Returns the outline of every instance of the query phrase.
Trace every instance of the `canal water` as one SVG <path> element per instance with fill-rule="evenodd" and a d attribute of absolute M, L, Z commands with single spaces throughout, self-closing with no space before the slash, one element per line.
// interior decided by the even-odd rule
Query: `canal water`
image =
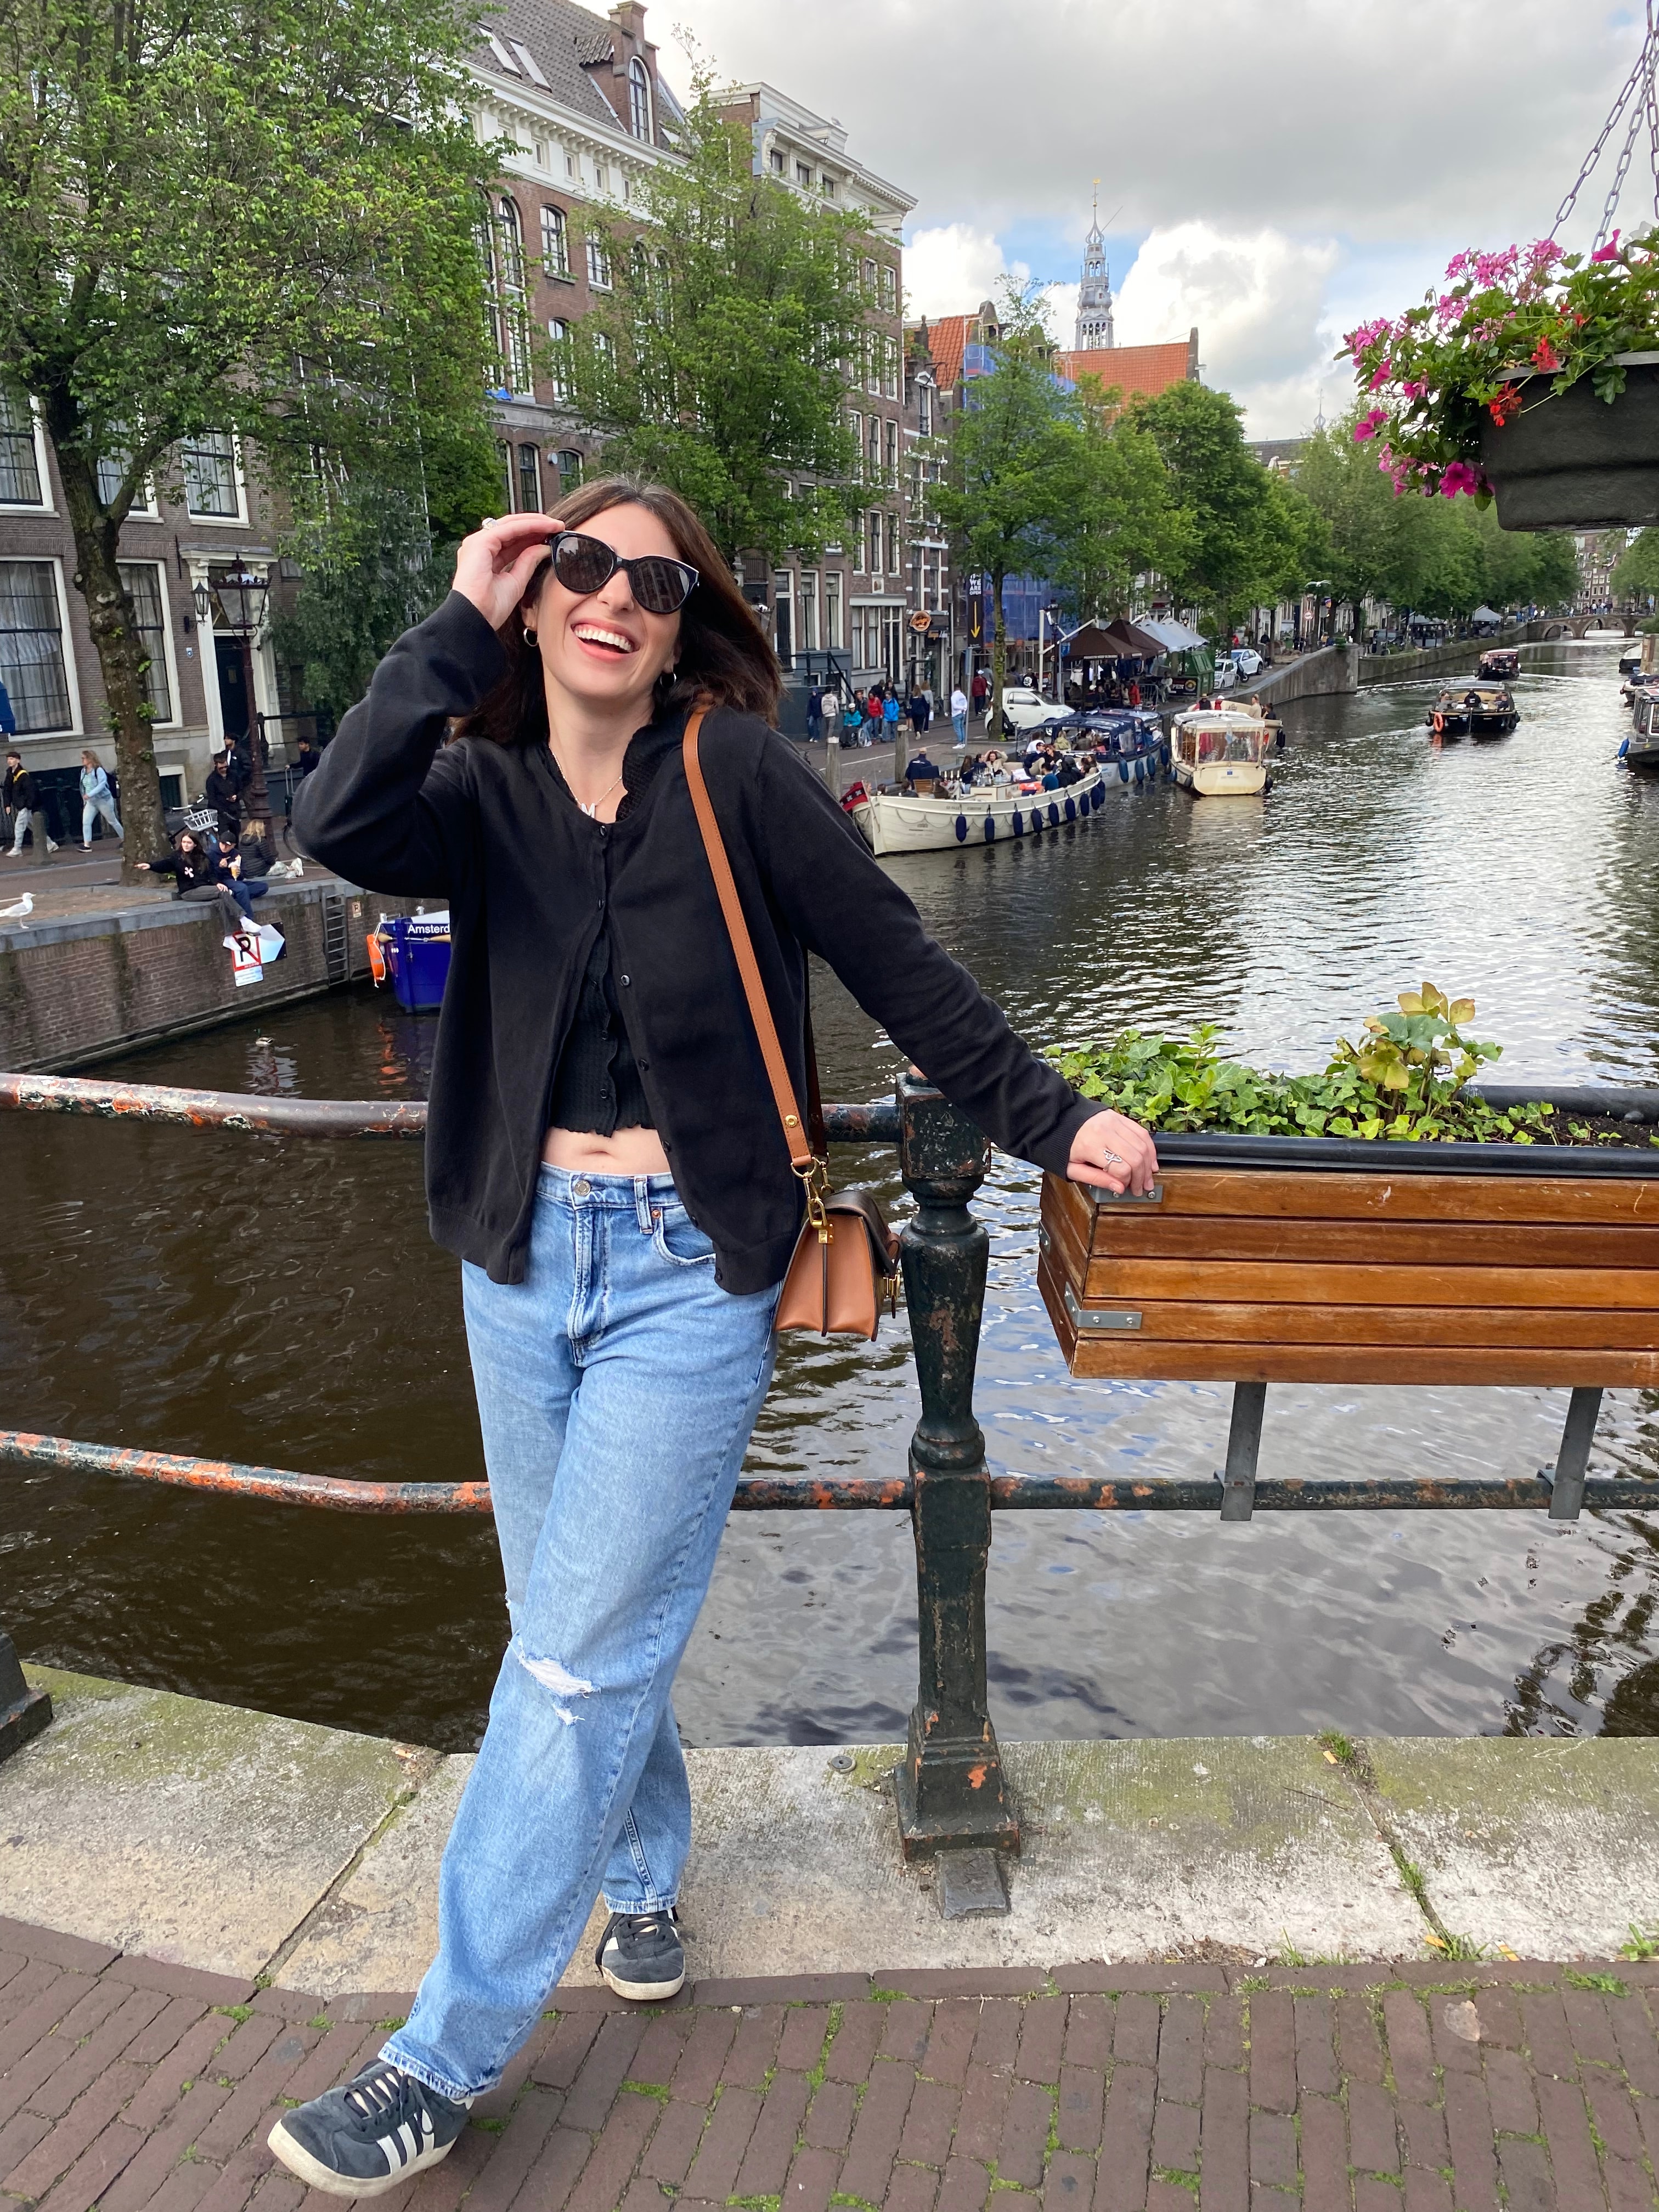
<path fill-rule="evenodd" d="M 1334 1039 L 1425 977 L 1478 1002 L 1477 1033 L 1504 1041 L 1502 1080 L 1659 1082 L 1659 792 L 1615 767 L 1623 728 L 1612 645 L 1595 642 L 1530 657 L 1517 733 L 1500 744 L 1432 746 L 1420 684 L 1286 709 L 1292 739 L 1266 802 L 1195 802 L 1169 787 L 1121 793 L 1091 823 L 1044 840 L 889 862 L 936 932 L 1036 1042 L 1218 1022 L 1230 1048 L 1287 1069 L 1322 1066 Z M 457 1480 L 482 1474 L 453 1262 L 426 1239 L 418 1145 L 287 1141 L 40 1118 L 0 1128 L 0 1364 L 6 1425 L 349 1476 Z M 999 1516 L 989 1580 L 990 1692 L 997 1727 L 1015 1738 L 1281 1731 L 1659 1733 L 1659 1522 L 1623 1514 L 1553 1528 L 1535 1514 L 1273 1516 L 1224 1528 L 1211 1516 L 1066 1513 Z M 0 1621 L 39 1659 L 452 1748 L 475 1741 L 506 1629 L 489 1524 L 356 1519 L 0 1466 Z M 915 1691 L 915 1560 L 902 1516 L 734 1516 L 677 1699 L 686 1739 L 702 1745 L 892 1738 Z M 1036 1173 L 1002 1159 L 981 1197 L 994 1249 L 976 1401 L 994 1467 L 1019 1473 L 1207 1474 L 1224 1455 L 1226 1386 L 1072 1381 L 1035 1290 Z M 1276 1474 L 1529 1473 L 1554 1455 L 1565 1392 L 1279 1386 L 1269 1391 L 1261 1464 Z M 321 998 L 99 1070 L 143 1080 L 321 1097 L 420 1096 L 432 1027 L 364 992 Z M 898 1472 L 918 1408 L 902 1319 L 873 1349 L 788 1344 L 749 1462 L 775 1474 Z M 862 1100 L 886 1090 L 898 1056 L 830 977 L 817 994 L 826 1096 Z M 1592 1467 L 1659 1476 L 1659 1394 L 1608 1394 Z M 880 1153 L 869 1176 L 902 1212 L 894 1158 Z"/>

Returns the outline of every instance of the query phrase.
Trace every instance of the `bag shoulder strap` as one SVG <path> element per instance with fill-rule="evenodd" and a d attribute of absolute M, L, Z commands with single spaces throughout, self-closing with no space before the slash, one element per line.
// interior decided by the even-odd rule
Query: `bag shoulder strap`
<path fill-rule="evenodd" d="M 698 708 L 689 719 L 683 743 L 683 758 L 691 799 L 793 1166 L 799 1170 L 809 1167 L 815 1156 L 801 1118 L 716 817 L 700 764 L 697 742 L 707 709 Z"/>

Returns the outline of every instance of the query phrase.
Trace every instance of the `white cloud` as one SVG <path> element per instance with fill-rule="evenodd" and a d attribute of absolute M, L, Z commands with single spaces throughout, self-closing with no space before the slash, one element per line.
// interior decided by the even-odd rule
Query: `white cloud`
<path fill-rule="evenodd" d="M 1023 279 L 1027 273 L 1023 264 L 1009 269 L 994 234 L 964 222 L 954 223 L 916 232 L 904 250 L 904 277 L 908 313 L 933 317 L 972 312 L 985 298 L 995 299 L 1006 274 Z"/>
<path fill-rule="evenodd" d="M 1328 374 L 1334 345 L 1327 326 L 1326 290 L 1341 256 L 1332 240 L 1297 240 L 1274 228 L 1230 233 L 1204 221 L 1190 221 L 1151 233 L 1122 282 L 1116 305 L 1116 337 L 1121 344 L 1155 343 L 1186 337 L 1191 326 L 1198 326 L 1205 382 L 1231 392 L 1247 410 L 1252 435 L 1293 434 L 1306 428 L 1315 414 L 1321 378 Z"/>

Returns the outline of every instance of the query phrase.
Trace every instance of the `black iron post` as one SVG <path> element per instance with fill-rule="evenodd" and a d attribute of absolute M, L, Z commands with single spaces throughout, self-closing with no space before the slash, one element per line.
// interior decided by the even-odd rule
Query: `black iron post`
<path fill-rule="evenodd" d="M 43 1730 L 53 1715 L 49 1694 L 29 1687 L 9 1637 L 0 1629 L 0 1762 Z"/>
<path fill-rule="evenodd" d="M 1017 1850 L 1020 1837 L 987 1703 L 986 1571 L 991 1537 L 991 1502 L 983 1437 L 972 1412 L 972 1392 L 987 1276 L 989 1238 L 968 1203 L 985 1176 L 986 1145 L 981 1133 L 924 1080 L 906 1076 L 898 1082 L 902 1174 L 919 1208 L 902 1239 L 902 1266 L 922 1411 L 909 1448 L 918 1578 L 920 1681 L 903 1761 L 896 1774 L 902 1844 L 908 1859 L 971 1849 Z"/>

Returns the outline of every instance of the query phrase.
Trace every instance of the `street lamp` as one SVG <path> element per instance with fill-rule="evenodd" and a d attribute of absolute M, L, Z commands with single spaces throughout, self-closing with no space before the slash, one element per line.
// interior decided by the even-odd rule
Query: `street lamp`
<path fill-rule="evenodd" d="M 262 838 L 267 834 L 270 808 L 263 749 L 258 740 L 255 714 L 252 647 L 264 623 L 270 587 L 269 578 L 240 566 L 214 580 L 211 590 L 204 584 L 197 585 L 194 596 L 201 620 L 206 623 L 216 596 L 228 629 L 240 648 L 243 673 L 249 770 L 247 797 L 249 823 Z"/>

